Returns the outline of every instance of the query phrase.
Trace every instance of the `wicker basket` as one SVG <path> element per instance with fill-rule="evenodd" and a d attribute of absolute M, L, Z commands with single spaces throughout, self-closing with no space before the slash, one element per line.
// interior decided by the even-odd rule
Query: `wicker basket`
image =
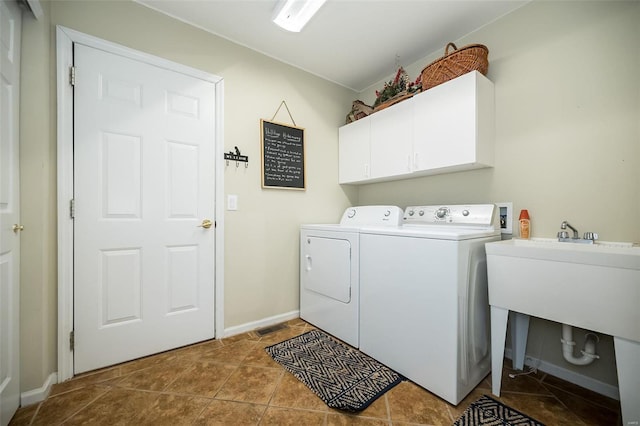
<path fill-rule="evenodd" d="M 469 45 L 459 49 L 452 43 L 448 43 L 445 49 L 445 55 L 441 58 L 433 62 L 423 69 L 421 74 L 422 90 L 426 90 L 467 73 L 476 70 L 486 76 L 488 69 L 488 49 L 485 45 L 475 44 Z M 454 51 L 449 54 L 449 47 L 453 47 Z"/>

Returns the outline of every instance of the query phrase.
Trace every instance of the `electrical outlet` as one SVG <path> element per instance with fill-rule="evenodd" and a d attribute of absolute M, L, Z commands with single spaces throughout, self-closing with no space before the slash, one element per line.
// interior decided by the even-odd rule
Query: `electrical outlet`
<path fill-rule="evenodd" d="M 501 233 L 506 234 L 513 234 L 513 206 L 512 202 L 501 202 L 499 203 L 495 203 L 498 209 L 500 227 Z"/>

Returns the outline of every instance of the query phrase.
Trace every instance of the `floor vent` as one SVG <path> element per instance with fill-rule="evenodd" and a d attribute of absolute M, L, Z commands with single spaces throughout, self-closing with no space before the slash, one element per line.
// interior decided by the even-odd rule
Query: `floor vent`
<path fill-rule="evenodd" d="M 261 337 L 274 332 L 277 331 L 287 328 L 288 327 L 284 324 L 277 324 L 275 325 L 255 330 L 256 334 Z"/>

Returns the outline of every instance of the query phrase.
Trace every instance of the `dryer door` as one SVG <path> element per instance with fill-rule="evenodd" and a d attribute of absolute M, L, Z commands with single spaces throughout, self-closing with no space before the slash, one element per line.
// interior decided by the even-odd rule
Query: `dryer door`
<path fill-rule="evenodd" d="M 306 290 L 315 292 L 344 303 L 349 303 L 351 299 L 351 243 L 348 239 L 344 239 L 307 235 L 302 244 L 302 282 Z"/>

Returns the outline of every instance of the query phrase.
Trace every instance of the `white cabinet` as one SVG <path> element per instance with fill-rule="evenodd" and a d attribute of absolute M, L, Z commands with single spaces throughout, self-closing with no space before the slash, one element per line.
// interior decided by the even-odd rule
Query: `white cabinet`
<path fill-rule="evenodd" d="M 370 125 L 370 116 L 369 116 L 339 128 L 339 183 L 356 183 L 370 178 L 370 136 L 371 132 Z"/>
<path fill-rule="evenodd" d="M 494 124 L 494 84 L 478 72 L 471 72 L 419 94 L 410 99 L 377 112 L 365 118 L 341 127 L 339 131 L 339 183 L 366 183 L 406 178 L 493 166 Z"/>
<path fill-rule="evenodd" d="M 413 98 L 413 134 L 414 172 L 420 174 L 432 174 L 440 172 L 455 171 L 493 166 L 494 122 L 494 106 L 493 83 L 477 72 L 462 75 L 456 79 L 428 90 Z"/>
<path fill-rule="evenodd" d="M 367 117 L 371 120 L 370 151 L 370 178 L 374 179 L 392 177 L 397 178 L 412 173 L 411 157 L 413 128 L 412 117 L 412 104 L 405 101 L 377 112 Z"/>

